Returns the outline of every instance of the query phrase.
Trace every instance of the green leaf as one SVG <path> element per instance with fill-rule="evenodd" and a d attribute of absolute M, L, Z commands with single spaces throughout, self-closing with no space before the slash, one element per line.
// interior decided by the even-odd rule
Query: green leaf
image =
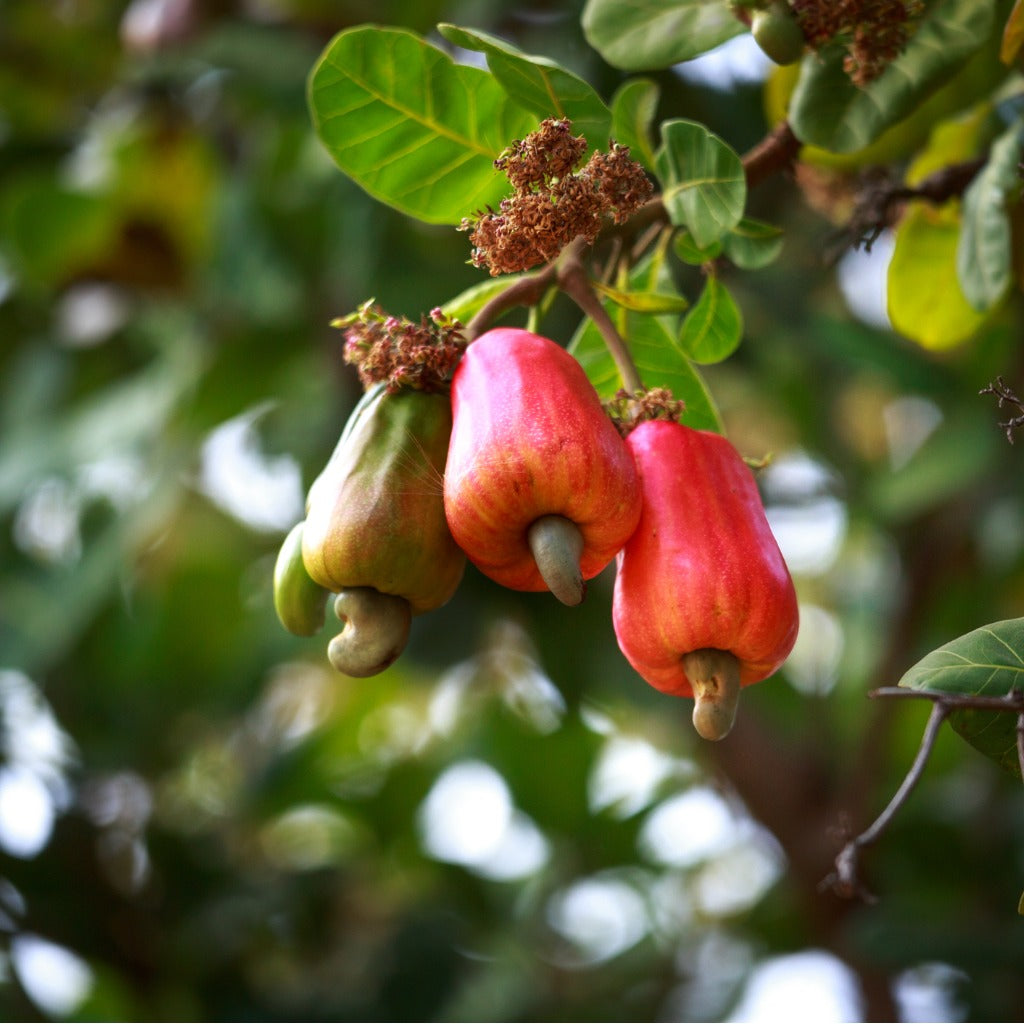
<path fill-rule="evenodd" d="M 109 205 L 97 196 L 67 189 L 48 177 L 33 177 L 8 185 L 0 215 L 0 233 L 4 238 L 6 251 L 20 275 L 34 282 L 50 284 L 63 282 L 79 273 L 93 261 L 102 259 L 113 243 L 118 227 Z"/>
<path fill-rule="evenodd" d="M 957 638 L 926 655 L 901 678 L 899 686 L 915 690 L 976 696 L 999 697 L 1024 689 L 1024 619 L 1017 618 L 986 625 Z M 977 710 L 957 710 L 950 715 L 950 724 L 970 744 L 1012 774 L 1020 776 L 1016 734 L 1017 715 L 1008 712 Z"/>
<path fill-rule="evenodd" d="M 447 55 L 409 31 L 365 25 L 338 33 L 312 69 L 307 93 L 315 131 L 339 167 L 371 195 L 405 213 L 431 223 L 456 224 L 465 216 L 488 205 L 496 206 L 508 189 L 506 180 L 493 168 L 493 161 L 513 139 L 523 137 L 537 126 L 535 117 L 513 102 L 491 73 L 454 63 Z"/>
<path fill-rule="evenodd" d="M 733 14 L 728 0 L 629 0 L 588 0 L 582 15 L 582 26 L 587 40 L 609 64 L 625 70 L 660 70 L 701 55 L 744 31 L 745 27 Z"/>
<path fill-rule="evenodd" d="M 636 312 L 652 314 L 666 314 L 681 313 L 689 307 L 689 302 L 684 296 L 672 292 L 625 291 L 594 281 L 593 288 L 621 308 Z"/>
<path fill-rule="evenodd" d="M 717 239 L 708 246 L 704 248 L 699 247 L 688 230 L 683 228 L 676 233 L 673 245 L 674 252 L 684 262 L 693 266 L 700 266 L 716 259 L 722 252 L 722 241 Z"/>
<path fill-rule="evenodd" d="M 650 139 L 650 134 L 656 113 L 659 96 L 659 88 L 656 83 L 648 79 L 637 78 L 628 80 L 613 95 L 611 104 L 612 116 L 611 134 L 614 140 L 629 147 L 632 158 L 643 164 L 648 170 L 654 171 L 655 155 Z"/>
<path fill-rule="evenodd" d="M 675 340 L 679 317 L 670 315 L 662 316 L 633 312 L 606 301 L 605 306 L 632 355 L 644 385 L 648 388 L 664 387 L 686 403 L 685 423 L 693 427 L 721 432 L 722 428 L 714 403 L 697 369 L 678 347 Z M 581 325 L 567 349 L 579 360 L 599 395 L 605 400 L 611 399 L 624 385 L 615 363 L 593 321 L 588 318 Z M 658 249 L 629 274 L 628 287 L 639 292 L 667 291 L 671 287 L 662 249 Z"/>
<path fill-rule="evenodd" d="M 464 325 L 492 298 L 504 291 L 515 281 L 524 276 L 519 274 L 490 277 L 467 289 L 441 305 L 442 312 L 458 320 Z"/>
<path fill-rule="evenodd" d="M 749 270 L 759 269 L 772 263 L 780 254 L 783 243 L 783 229 L 771 224 L 750 218 L 743 218 L 738 225 L 721 240 L 724 254 L 739 268 Z"/>
<path fill-rule="evenodd" d="M 961 69 L 975 51 L 988 40 L 993 26 L 993 3 L 974 0 L 937 0 L 927 11 L 902 54 L 887 66 L 881 75 L 864 87 L 855 86 L 843 70 L 844 48 L 837 44 L 805 58 L 788 113 L 795 133 L 804 142 L 838 153 L 849 153 L 865 147 L 891 125 L 909 115 L 921 102 Z"/>
<path fill-rule="evenodd" d="M 1008 206 L 1019 195 L 1023 121 L 1017 120 L 993 144 L 986 164 L 964 193 L 962 212 L 962 230 L 957 251 L 957 274 L 967 300 L 978 311 L 985 312 L 996 306 L 1007 293 L 1012 280 L 1012 229 Z"/>
<path fill-rule="evenodd" d="M 709 364 L 723 360 L 733 353 L 741 341 L 743 329 L 742 315 L 728 290 L 714 274 L 707 276 L 701 296 L 684 319 L 679 336 L 679 345 L 683 352 L 696 363 Z"/>
<path fill-rule="evenodd" d="M 572 121 L 575 131 L 584 135 L 592 149 L 607 149 L 613 116 L 598 93 L 585 81 L 547 58 L 526 55 L 507 42 L 489 34 L 442 23 L 437 30 L 450 42 L 465 49 L 485 53 L 491 71 L 512 100 L 525 109 L 537 114 L 539 121 L 549 117 L 566 118 Z"/>
<path fill-rule="evenodd" d="M 746 201 L 746 181 L 741 159 L 731 147 L 701 124 L 686 120 L 673 120 L 662 124 L 662 145 L 656 155 L 656 168 L 663 187 L 663 201 L 672 223 L 687 227 L 698 247 L 704 250 L 740 222 Z"/>
<path fill-rule="evenodd" d="M 922 202 L 914 202 L 909 205 L 895 233 L 895 245 L 887 275 L 887 310 L 893 329 L 928 349 L 943 350 L 964 342 L 980 329 L 986 318 L 969 304 L 963 294 L 956 269 L 956 256 L 960 231 L 958 211 L 954 203 L 938 209 Z"/>

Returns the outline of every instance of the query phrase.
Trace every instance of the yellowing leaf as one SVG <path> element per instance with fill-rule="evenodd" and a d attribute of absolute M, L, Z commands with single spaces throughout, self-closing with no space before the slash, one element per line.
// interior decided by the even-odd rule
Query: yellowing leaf
<path fill-rule="evenodd" d="M 1012 65 L 1024 42 L 1024 0 L 1016 0 L 1003 31 L 1000 48 L 1000 60 L 1007 65 Z"/>
<path fill-rule="evenodd" d="M 956 255 L 960 229 L 957 203 L 950 203 L 938 210 L 924 203 L 911 203 L 896 232 L 896 242 L 888 273 L 888 313 L 894 329 L 926 348 L 937 350 L 950 348 L 966 340 L 982 326 L 986 317 L 972 308 L 963 295 L 957 274 Z"/>

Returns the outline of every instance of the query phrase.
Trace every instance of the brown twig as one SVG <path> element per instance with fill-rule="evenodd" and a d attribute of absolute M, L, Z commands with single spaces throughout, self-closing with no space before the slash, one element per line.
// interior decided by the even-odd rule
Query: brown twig
<path fill-rule="evenodd" d="M 894 181 L 890 174 L 866 176 L 861 187 L 856 206 L 847 225 L 840 231 L 833 249 L 833 259 L 850 245 L 870 252 L 872 246 L 885 229 L 895 224 L 905 203 L 919 199 L 939 206 L 948 200 L 962 195 L 981 168 L 986 164 L 987 156 L 950 165 L 933 173 L 914 186 L 907 185 Z"/>
<path fill-rule="evenodd" d="M 835 871 L 820 883 L 822 889 L 829 888 L 844 899 L 858 897 L 871 903 L 875 899 L 859 880 L 858 867 L 860 851 L 865 847 L 877 841 L 904 803 L 922 775 L 941 726 L 950 710 L 943 702 L 935 702 L 932 708 L 920 748 L 911 768 L 887 807 L 869 828 L 845 844 L 835 860 Z"/>
<path fill-rule="evenodd" d="M 795 162 L 802 144 L 793 131 L 788 121 L 784 120 L 743 156 L 742 161 L 748 188 L 752 188 L 773 175 L 791 170 Z"/>
<path fill-rule="evenodd" d="M 591 285 L 587 272 L 580 258 L 581 246 L 575 247 L 574 243 L 565 249 L 558 262 L 558 283 L 561 288 L 594 323 L 601 335 L 616 365 L 626 390 L 632 393 L 641 390 L 643 385 L 629 349 Z"/>
<path fill-rule="evenodd" d="M 536 271 L 516 279 L 486 302 L 470 320 L 462 332 L 468 343 L 473 341 L 504 313 L 519 306 L 533 306 L 539 303 L 549 288 L 557 282 L 557 267 L 553 262 Z"/>
<path fill-rule="evenodd" d="M 950 714 L 957 710 L 982 710 L 1017 713 L 1017 753 L 1024 779 L 1024 691 L 1013 690 L 1000 697 L 951 693 L 895 687 L 883 687 L 870 692 L 871 698 L 924 699 L 932 701 L 932 707 L 917 756 L 899 788 L 883 812 L 867 829 L 846 843 L 835 859 L 835 870 L 822 881 L 820 888 L 830 889 L 843 898 L 860 898 L 873 903 L 874 899 L 859 880 L 858 867 L 861 850 L 877 841 L 906 801 L 922 775 L 942 724 Z"/>
<path fill-rule="evenodd" d="M 1014 431 L 1024 425 L 1024 403 L 1006 383 L 1002 376 L 998 376 L 994 382 L 979 390 L 979 395 L 991 394 L 997 397 L 999 409 L 1007 403 L 1014 406 L 1023 413 L 999 424 L 1005 431 L 1008 442 L 1014 444 Z"/>

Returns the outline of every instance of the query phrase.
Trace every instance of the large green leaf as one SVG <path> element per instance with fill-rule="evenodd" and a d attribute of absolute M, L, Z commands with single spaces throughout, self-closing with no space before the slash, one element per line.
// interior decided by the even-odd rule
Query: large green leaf
<path fill-rule="evenodd" d="M 715 274 L 707 276 L 701 296 L 684 318 L 679 335 L 679 346 L 695 363 L 708 364 L 723 360 L 733 353 L 742 339 L 743 325 L 742 314 L 728 290 Z"/>
<path fill-rule="evenodd" d="M 917 690 L 975 696 L 1002 697 L 1013 691 L 1024 691 L 1024 619 L 1017 618 L 986 625 L 957 638 L 928 654 L 909 670 L 899 682 L 899 686 Z M 1008 712 L 966 709 L 952 712 L 949 723 L 970 744 L 1013 774 L 1020 776 L 1016 733 L 1017 715 Z"/>
<path fill-rule="evenodd" d="M 582 14 L 583 30 L 588 41 L 613 66 L 628 70 L 660 70 L 701 55 L 744 31 L 744 26 L 735 16 L 726 0 L 589 0 Z"/>
<path fill-rule="evenodd" d="M 962 230 L 957 251 L 957 274 L 967 300 L 975 309 L 984 312 L 998 304 L 1008 291 L 1012 276 L 1012 230 L 1008 206 L 1019 195 L 1023 121 L 1018 119 L 993 143 L 987 163 L 965 192 L 962 210 Z"/>
<path fill-rule="evenodd" d="M 991 35 L 994 3 L 975 0 L 938 0 L 929 9 L 901 55 L 889 65 L 881 75 L 865 87 L 855 86 L 843 69 L 844 47 L 835 44 L 821 53 L 806 56 L 788 113 L 795 133 L 802 141 L 838 153 L 849 153 L 865 147 L 889 127 L 910 114 L 927 97 L 953 76 Z"/>
<path fill-rule="evenodd" d="M 597 92 L 585 81 L 547 58 L 526 55 L 510 44 L 489 34 L 442 23 L 437 29 L 450 42 L 465 49 L 484 53 L 492 73 L 514 102 L 537 115 L 539 120 L 550 117 L 567 118 L 572 121 L 575 131 L 583 134 L 592 148 L 607 149 L 611 127 L 611 113 Z"/>
<path fill-rule="evenodd" d="M 699 123 L 681 119 L 665 122 L 662 126 L 663 143 L 656 155 L 656 168 L 663 187 L 663 201 L 672 223 L 687 227 L 698 248 L 705 249 L 737 225 L 741 220 L 746 200 L 746 181 L 741 159 L 731 147 Z"/>
<path fill-rule="evenodd" d="M 512 101 L 493 75 L 480 69 L 455 64 L 447 55 L 411 32 L 375 26 L 364 26 L 340 32 L 327 47 L 310 73 L 308 98 L 315 130 L 338 166 L 371 195 L 405 213 L 432 223 L 457 224 L 465 216 L 488 205 L 497 206 L 508 185 L 493 167 L 493 161 L 514 138 L 521 138 L 536 127 L 536 118 Z"/>
<path fill-rule="evenodd" d="M 624 83 L 612 97 L 612 137 L 621 144 L 629 147 L 632 158 L 640 162 L 649 170 L 654 171 L 655 155 L 650 139 L 650 131 L 656 114 L 659 92 L 657 84 L 649 79 L 635 78 Z"/>

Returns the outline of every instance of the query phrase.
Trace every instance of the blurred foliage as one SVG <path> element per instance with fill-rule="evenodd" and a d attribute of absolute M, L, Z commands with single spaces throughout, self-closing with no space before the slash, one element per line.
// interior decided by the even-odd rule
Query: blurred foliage
<path fill-rule="evenodd" d="M 0 1 L 0 1016 L 21 1020 L 711 1020 L 734 1013 L 758 967 L 796 951 L 825 950 L 849 967 L 864 1019 L 909 1019 L 914 992 L 945 1019 L 1016 1020 L 1024 1001 L 1024 938 L 1015 909 L 1024 880 L 1024 822 L 1018 783 L 946 730 L 918 790 L 865 863 L 877 904 L 846 903 L 818 888 L 846 834 L 863 828 L 886 803 L 915 755 L 927 710 L 867 699 L 933 648 L 981 624 L 1020 616 L 1024 597 L 1024 475 L 982 387 L 999 374 L 1021 383 L 1020 304 L 1014 297 L 971 323 L 969 345 L 944 335 L 931 351 L 853 318 L 822 255 L 834 239 L 823 171 L 815 194 L 777 176 L 751 193 L 747 214 L 785 228 L 780 259 L 753 275 L 721 271 L 742 316 L 745 343 L 726 360 L 702 368 L 718 412 L 740 451 L 775 461 L 761 477 L 773 523 L 794 566 L 805 627 L 789 665 L 746 695 L 736 733 L 714 750 L 693 735 L 687 706 L 646 688 L 618 653 L 610 623 L 611 575 L 598 578 L 580 609 L 502 590 L 471 570 L 449 606 L 417 622 L 401 661 L 376 680 L 343 680 L 327 668 L 322 637 L 299 641 L 276 623 L 269 585 L 276 551 L 358 395 L 330 321 L 369 298 L 411 319 L 480 282 L 460 233 L 402 218 L 342 178 L 314 136 L 305 78 L 336 31 L 370 21 L 431 33 L 440 20 L 472 26 L 569 68 L 609 100 L 624 79 L 584 43 L 580 2 L 467 0 L 217 0 L 199 5 L 165 0 Z M 760 84 L 717 90 L 672 73 L 653 73 L 661 116 L 692 118 L 742 152 L 767 129 Z M 947 240 L 941 221 L 901 229 L 896 256 L 912 267 Z M 643 131 L 654 95 L 645 89 L 613 109 Z M 544 329 L 567 343 L 578 320 L 559 298 Z M 930 312 L 895 295 L 893 308 L 914 320 Z"/>

